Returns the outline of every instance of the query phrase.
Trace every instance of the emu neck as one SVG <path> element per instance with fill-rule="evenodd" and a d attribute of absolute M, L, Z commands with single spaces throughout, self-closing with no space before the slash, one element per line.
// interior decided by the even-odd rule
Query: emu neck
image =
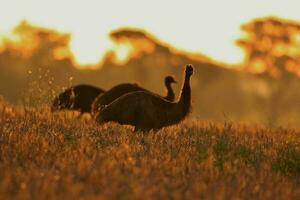
<path fill-rule="evenodd" d="M 171 86 L 171 83 L 165 83 L 165 85 L 167 89 L 167 96 L 164 98 L 169 101 L 174 101 L 175 97 L 175 95 Z"/>
<path fill-rule="evenodd" d="M 185 78 L 184 84 L 182 90 L 181 89 L 181 94 L 180 98 L 178 102 L 179 105 L 184 106 L 184 105 L 189 107 L 190 105 L 191 99 L 191 95 L 190 80 L 190 76 L 186 75 Z"/>
<path fill-rule="evenodd" d="M 190 82 L 190 76 L 185 76 L 185 81 L 182 89 L 180 98 L 178 102 L 174 103 L 173 102 L 173 107 L 170 111 L 166 113 L 167 117 L 167 124 L 174 124 L 179 122 L 185 118 L 186 117 L 190 110 L 191 100 L 191 92 L 190 85 L 189 80 Z"/>

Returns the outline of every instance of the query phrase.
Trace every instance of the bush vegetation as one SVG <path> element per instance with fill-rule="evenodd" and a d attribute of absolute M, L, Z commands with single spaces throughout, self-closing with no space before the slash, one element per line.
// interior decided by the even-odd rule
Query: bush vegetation
<path fill-rule="evenodd" d="M 157 132 L 138 132 L 134 133 L 132 127 L 109 123 L 101 126 L 86 118 L 77 118 L 67 113 L 52 114 L 45 108 L 25 108 L 12 106 L 2 102 L 0 106 L 0 199 L 300 199 L 300 134 L 298 130 L 282 128 L 269 128 L 256 125 L 238 124 L 229 122 L 219 123 L 189 119 L 178 125 L 162 129 Z"/>

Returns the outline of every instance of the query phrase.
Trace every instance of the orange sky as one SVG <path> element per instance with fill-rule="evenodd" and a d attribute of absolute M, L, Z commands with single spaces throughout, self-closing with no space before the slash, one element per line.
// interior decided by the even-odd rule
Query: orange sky
<path fill-rule="evenodd" d="M 0 34 L 5 35 L 9 35 L 11 28 L 17 25 L 21 20 L 25 19 L 36 25 L 53 28 L 65 32 L 72 32 L 71 48 L 76 57 L 77 62 L 83 64 L 99 62 L 104 52 L 114 47 L 108 37 L 108 33 L 113 30 L 124 26 L 131 27 L 141 28 L 153 34 L 158 38 L 180 49 L 193 52 L 201 52 L 219 61 L 230 63 L 239 63 L 243 58 L 243 54 L 240 48 L 235 45 L 234 41 L 241 36 L 240 25 L 256 17 L 260 17 L 272 15 L 300 21 L 300 14 L 299 10 L 300 4 L 300 0 L 228 0 L 224 1 L 216 0 L 184 0 L 186 1 L 166 0 L 162 1 L 158 0 L 147 1 L 139 0 L 128 0 L 124 1 L 110 0 L 87 0 L 83 1 L 61 0 L 1 0 L 0 11 Z"/>

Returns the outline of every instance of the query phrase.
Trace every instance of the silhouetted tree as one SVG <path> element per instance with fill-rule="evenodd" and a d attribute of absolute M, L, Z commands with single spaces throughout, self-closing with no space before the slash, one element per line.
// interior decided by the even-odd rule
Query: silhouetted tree
<path fill-rule="evenodd" d="M 238 40 L 237 44 L 243 48 L 246 54 L 245 63 L 245 69 L 251 71 L 265 74 L 269 76 L 271 94 L 268 102 L 270 110 L 270 115 L 272 123 L 276 123 L 279 113 L 281 100 L 290 83 L 300 75 L 300 26 L 298 23 L 273 17 L 257 19 L 246 24 L 240 28 L 246 33 L 246 37 Z"/>
<path fill-rule="evenodd" d="M 9 77 L 11 83 L 9 87 L 0 87 L 2 93 L 10 99 L 27 98 L 28 96 L 49 97 L 49 94 L 44 94 L 51 91 L 50 86 L 54 84 L 61 86 L 67 86 L 69 79 L 76 71 L 72 62 L 73 57 L 69 48 L 70 34 L 60 33 L 54 30 L 34 26 L 23 20 L 13 31 L 13 35 L 18 39 L 14 40 L 8 38 L 4 38 L 0 54 L 0 74 L 1 82 L 5 83 L 9 82 L 2 75 Z M 36 94 L 34 95 L 28 94 L 33 92 Z M 45 102 L 43 99 L 41 102 Z"/>

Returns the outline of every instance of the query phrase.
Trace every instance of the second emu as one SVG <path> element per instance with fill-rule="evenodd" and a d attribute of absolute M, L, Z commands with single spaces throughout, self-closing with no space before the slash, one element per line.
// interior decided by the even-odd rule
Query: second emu
<path fill-rule="evenodd" d="M 97 115 L 97 114 L 101 108 L 102 107 L 109 104 L 121 96 L 131 92 L 142 91 L 151 92 L 141 87 L 136 84 L 124 83 L 125 84 L 120 84 L 112 88 L 104 93 L 99 95 L 95 100 L 92 105 L 92 114 L 93 116 Z M 173 90 L 171 86 L 172 83 L 177 83 L 173 76 L 168 75 L 170 76 L 166 76 L 164 81 L 167 91 L 167 95 L 163 98 L 169 101 L 174 101 L 175 97 L 174 91 Z"/>
<path fill-rule="evenodd" d="M 52 111 L 67 110 L 76 110 L 80 112 L 82 114 L 91 112 L 91 107 L 92 103 L 98 95 L 104 92 L 105 91 L 101 89 L 93 86 L 82 84 L 84 85 L 71 86 L 73 87 L 68 88 L 58 95 L 53 101 L 51 109 Z"/>
<path fill-rule="evenodd" d="M 159 96 L 149 92 L 139 91 L 126 94 L 117 99 L 110 104 L 106 106 L 97 114 L 95 119 L 99 124 L 106 122 L 113 121 L 117 122 L 121 124 L 127 124 L 135 126 L 135 130 L 148 131 L 152 129 L 156 130 L 161 128 L 167 126 L 178 123 L 186 117 L 190 110 L 191 104 L 191 97 L 190 78 L 193 73 L 193 69 L 192 65 L 187 65 L 185 71 L 185 78 L 180 97 L 177 102 L 171 102 L 166 100 Z"/>

